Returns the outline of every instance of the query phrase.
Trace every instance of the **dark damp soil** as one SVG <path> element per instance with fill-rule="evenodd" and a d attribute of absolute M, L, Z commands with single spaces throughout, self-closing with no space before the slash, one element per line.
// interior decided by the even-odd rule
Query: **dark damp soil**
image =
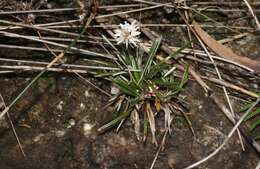
<path fill-rule="evenodd" d="M 93 87 L 83 82 L 76 75 L 46 73 L 9 112 L 27 157 L 22 156 L 18 145 L 6 118 L 0 121 L 0 169 L 7 169 L 121 169 L 146 169 L 150 167 L 157 151 L 157 147 L 151 143 L 151 135 L 145 144 L 137 140 L 131 123 L 128 120 L 117 134 L 114 129 L 101 134 L 95 131 L 110 115 L 110 111 L 104 108 L 109 98 Z M 195 132 L 196 137 L 193 136 L 184 119 L 180 116 L 174 119 L 171 135 L 167 137 L 164 150 L 160 152 L 154 167 L 156 169 L 180 169 L 201 159 L 213 151 L 222 143 L 232 126 L 215 103 L 208 98 L 196 83 L 190 82 L 182 95 L 186 100 L 190 119 Z M 245 146 L 246 150 L 242 151 L 237 134 L 235 135 L 219 154 L 199 167 L 199 169 L 239 169 L 254 168 L 259 160 L 257 155 L 247 143 Z M 0 91 L 7 104 L 13 100 L 36 74 L 32 73 L 24 74 L 18 73 L 0 77 Z M 259 59 L 260 49 L 256 47 L 260 40 L 253 36 L 229 45 L 242 53 L 246 54 L 255 59 Z M 185 44 L 186 38 L 181 38 L 180 34 L 186 35 L 181 28 L 174 29 L 164 28 L 154 28 L 155 31 L 162 33 L 169 43 L 179 46 Z M 168 22 L 175 22 L 174 11 L 169 11 L 158 15 L 157 11 L 153 11 L 143 16 L 146 23 L 154 23 L 153 19 Z M 7 50 L 0 48 L 0 57 L 26 58 L 31 56 L 29 52 L 16 50 Z M 19 4 L 23 1 L 8 0 L 0 2 L 1 10 L 25 9 Z M 93 78 L 90 74 L 87 79 L 99 87 L 110 93 L 111 84 L 105 80 Z M 56 8 L 66 7 L 75 3 L 54 0 L 49 2 Z M 108 5 L 119 4 L 127 1 L 105 1 L 101 2 Z M 163 128 L 164 123 L 163 118 L 158 118 L 158 129 Z M 232 103 L 237 111 L 240 106 L 239 101 L 233 99 Z M 38 59 L 49 57 L 42 53 L 40 58 L 37 53 Z M 158 137 L 162 138 L 162 132 L 158 132 Z"/>
<path fill-rule="evenodd" d="M 101 168 L 118 169 L 122 168 L 129 169 L 137 168 L 138 169 L 149 168 L 158 149 L 149 142 L 144 144 L 136 140 L 134 132 L 130 123 L 126 123 L 118 133 L 112 130 L 103 134 L 96 134 L 95 129 L 104 113 L 109 113 L 102 108 L 108 99 L 94 89 L 81 83 L 76 77 L 59 76 L 55 77 L 43 77 L 35 86 L 15 107 L 10 113 L 14 122 L 25 152 L 27 156 L 25 160 L 20 152 L 17 143 L 9 126 L 3 125 L 1 127 L 0 134 L 1 138 L 0 143 L 1 150 L 0 155 L 0 164 L 1 168 L 10 169 L 48 168 L 83 169 L 94 169 Z M 193 162 L 202 158 L 220 145 L 225 137 L 226 133 L 230 130 L 231 126 L 213 102 L 203 95 L 200 87 L 195 84 L 189 84 L 187 91 L 187 100 L 190 104 L 190 117 L 196 136 L 196 140 L 192 135 L 182 118 L 178 118 L 174 120 L 172 134 L 167 137 L 165 148 L 160 154 L 154 168 L 182 168 Z M 241 150 L 238 138 L 235 136 L 217 156 L 199 168 L 224 168 L 228 169 L 237 168 L 253 168 L 259 160 L 250 147 L 246 146 L 246 152 Z M 1 92 L 4 98 L 8 98 L 25 86 L 25 79 L 21 78 L 6 79 L 1 79 Z M 102 83 L 90 78 L 95 83 L 102 86 Z M 163 124 L 159 118 L 161 126 Z M 63 104 L 59 104 L 62 100 Z"/>

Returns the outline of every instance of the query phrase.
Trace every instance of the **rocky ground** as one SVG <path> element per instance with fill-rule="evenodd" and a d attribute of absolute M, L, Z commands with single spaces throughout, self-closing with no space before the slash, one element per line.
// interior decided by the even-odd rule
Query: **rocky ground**
<path fill-rule="evenodd" d="M 104 133 L 99 133 L 95 130 L 102 125 L 110 115 L 110 109 L 104 108 L 109 98 L 90 85 L 85 83 L 73 74 L 47 73 L 38 81 L 10 111 L 11 118 L 14 124 L 27 158 L 23 157 L 11 128 L 6 119 L 2 119 L 0 123 L 0 169 L 30 169 L 34 168 L 47 169 L 145 169 L 150 167 L 158 149 L 151 141 L 150 134 L 147 142 L 143 143 L 137 140 L 131 123 L 128 120 L 117 134 L 115 130 L 110 130 Z M 181 115 L 176 117 L 173 122 L 171 135 L 167 136 L 165 148 L 159 155 L 154 167 L 156 169 L 181 169 L 201 159 L 213 151 L 221 144 L 232 127 L 230 123 L 213 101 L 206 96 L 200 86 L 195 81 L 190 81 L 182 95 L 188 105 L 188 114 L 195 132 L 195 138 Z M 206 169 L 239 169 L 254 168 L 259 160 L 257 155 L 249 144 L 245 144 L 246 150 L 242 151 L 238 137 L 236 134 L 219 154 L 197 168 Z M 19 73 L 0 76 L 0 92 L 8 105 L 36 74 L 32 73 Z M 255 35 L 252 35 L 229 44 L 233 49 L 254 59 L 259 59 L 259 38 Z M 179 19 L 174 15 L 174 11 L 158 11 L 154 10 L 144 14 L 143 22 L 150 23 L 155 23 L 160 20 L 166 23 L 171 23 Z M 155 28 L 154 30 L 162 34 L 166 41 L 174 45 L 183 44 L 180 34 L 185 34 L 182 28 Z M 45 57 L 50 57 L 45 53 L 38 52 L 32 55 L 26 51 L 5 49 L 0 48 L 0 58 L 32 58 L 37 55 L 38 60 Z M 8 11 L 13 10 L 25 10 L 20 1 L 1 0 L 0 5 L 0 10 Z M 94 78 L 91 74 L 85 77 L 99 87 L 110 93 L 111 84 L 107 81 Z M 54 8 L 68 7 L 73 4 L 55 1 L 51 1 L 46 4 Z M 240 109 L 241 102 L 235 98 L 231 100 L 236 112 Z M 102 1 L 102 5 L 115 5 L 123 3 L 123 1 Z M 159 117 L 158 122 L 159 131 L 163 128 L 164 119 Z M 223 32 L 219 35 L 217 30 L 212 30 L 220 38 L 227 35 Z M 158 138 L 162 138 L 162 131 L 158 134 Z M 0 37 L 1 43 L 5 40 Z M 259 85 L 255 82 L 252 86 Z M 67 15 L 63 18 L 72 17 Z M 47 8 L 43 4 L 42 8 Z M 220 93 L 220 98 L 224 98 Z"/>

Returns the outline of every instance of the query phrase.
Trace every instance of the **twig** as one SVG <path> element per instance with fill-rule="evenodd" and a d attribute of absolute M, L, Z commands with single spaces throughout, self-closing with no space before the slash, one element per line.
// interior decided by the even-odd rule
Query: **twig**
<path fill-rule="evenodd" d="M 212 77 L 202 76 L 203 79 L 209 80 L 209 81 L 219 85 L 227 87 L 237 91 L 241 93 L 245 94 L 254 98 L 258 98 L 259 96 L 255 93 L 251 91 L 245 89 L 236 85 L 230 83 L 223 80 L 220 80 Z"/>
<path fill-rule="evenodd" d="M 13 123 L 11 119 L 10 115 L 7 111 L 7 114 L 6 114 L 12 129 L 14 135 L 18 144 L 20 150 L 24 158 L 26 158 L 26 155 L 22 147 L 22 145 L 19 138 Z M 0 98 L 3 104 L 3 107 L 6 108 L 6 105 L 4 100 L 2 96 L 2 94 L 0 94 Z"/>
<path fill-rule="evenodd" d="M 0 34 L 2 34 L 9 37 L 16 38 L 21 38 L 29 40 L 31 40 L 44 43 L 57 46 L 62 47 L 66 49 L 70 46 L 67 45 L 64 45 L 62 44 L 49 41 L 45 40 L 42 40 L 38 38 L 33 38 L 29 36 L 19 35 L 20 34 L 11 33 L 3 31 L 0 31 Z M 83 49 L 81 49 L 74 47 L 69 48 L 74 51 L 78 52 L 82 54 L 93 56 L 97 56 L 107 58 L 112 59 L 115 57 L 105 55 L 98 53 L 90 51 Z"/>
<path fill-rule="evenodd" d="M 198 166 L 203 163 L 205 162 L 216 155 L 227 143 L 230 139 L 234 133 L 238 128 L 239 126 L 250 113 L 255 106 L 259 103 L 260 99 L 260 97 L 259 97 L 246 112 L 244 115 L 243 113 L 243 115 L 232 129 L 225 140 L 224 141 L 216 150 L 204 158 L 197 162 L 189 166 L 184 168 L 185 169 L 191 169 Z"/>
<path fill-rule="evenodd" d="M 210 60 L 213 64 L 216 72 L 219 79 L 220 80 L 222 80 L 222 75 L 221 77 L 220 72 L 214 60 L 207 49 L 205 45 L 202 41 L 197 34 L 194 34 L 204 50 L 208 56 Z M 229 106 L 231 114 L 231 116 L 235 117 L 234 111 L 231 103 L 230 100 L 227 90 L 225 86 L 222 86 L 222 88 L 224 92 L 225 97 Z M 238 129 L 237 131 L 238 135 L 241 145 L 242 149 L 245 150 L 244 144 L 240 133 Z"/>
<path fill-rule="evenodd" d="M 259 161 L 255 169 L 260 169 L 260 161 Z"/>
<path fill-rule="evenodd" d="M 47 49 L 43 48 L 26 46 L 16 45 L 12 45 L 0 44 L 0 48 L 20 49 L 25 50 L 44 51 L 48 51 Z M 226 59 L 221 57 L 219 57 L 210 53 L 213 59 L 228 63 L 234 65 L 235 65 L 250 72 L 254 71 L 253 70 L 245 66 L 240 64 Z M 182 49 L 181 53 L 186 54 L 191 54 L 195 53 L 197 57 L 198 56 L 202 56 L 203 57 L 208 55 L 203 51 L 199 50 L 194 50 L 187 48 L 183 50 Z M 42 37 L 42 39 L 51 40 L 71 41 L 72 39 L 57 38 L 47 37 Z M 186 55 L 185 58 L 186 58 L 197 61 L 207 64 L 211 64 L 210 62 L 202 60 L 195 59 L 193 56 Z M 168 47 L 174 51 L 176 51 L 180 48 L 178 47 L 174 47 L 170 46 Z M 55 49 L 51 49 L 52 51 L 57 52 L 61 52 L 62 50 Z M 149 46 L 150 48 L 151 44 L 149 43 L 144 43 L 145 46 Z M 80 42 L 86 42 L 85 40 L 81 40 Z M 101 42 L 104 44 L 106 44 L 106 42 Z M 113 39 L 109 39 L 110 41 L 112 40 L 113 42 Z M 30 36 L 34 38 L 36 37 L 32 36 Z M 95 37 L 93 38 L 97 38 L 99 37 Z M 87 42 L 91 42 L 93 41 L 89 41 Z M 96 43 L 98 42 L 94 42 L 92 43 Z M 69 51 L 68 53 L 70 53 Z"/>
<path fill-rule="evenodd" d="M 23 50 L 39 51 L 45 51 L 43 52 L 49 51 L 45 48 L 35 47 L 28 46 L 12 45 L 0 44 L 0 48 L 16 49 Z M 53 51 L 58 52 L 62 52 L 63 50 L 56 49 L 52 49 Z M 67 52 L 70 53 L 72 52 Z"/>
<path fill-rule="evenodd" d="M 160 5 L 160 4 L 165 6 L 166 7 L 174 8 L 175 9 L 180 10 L 178 9 L 190 10 L 198 14 L 199 15 L 200 15 L 214 22 L 214 23 L 218 23 L 218 22 L 204 14 L 200 12 L 193 8 L 189 7 L 176 6 L 168 3 L 161 3 L 155 2 L 144 0 L 132 0 L 136 2 L 141 2 L 145 4 L 156 5 Z M 221 25 L 230 30 L 234 32 L 238 32 L 236 31 L 235 31 L 232 29 L 228 27 L 223 24 L 221 24 Z"/>
<path fill-rule="evenodd" d="M 29 25 L 20 23 L 12 22 L 4 20 L 1 20 L 0 18 L 0 23 L 12 25 L 18 26 L 26 28 L 34 29 L 44 31 L 56 33 L 61 34 L 68 35 L 76 37 L 80 36 L 78 35 L 80 34 L 68 32 L 59 30 L 51 29 L 38 26 L 33 25 Z M 84 36 L 83 34 L 82 36 Z"/>
<path fill-rule="evenodd" d="M 121 69 L 117 68 L 110 67 L 94 66 L 84 66 L 76 65 L 70 66 L 72 65 L 67 64 L 63 66 L 65 68 L 49 68 L 48 71 L 56 71 L 58 72 L 65 71 L 69 72 L 74 69 L 71 69 L 71 66 L 72 68 L 74 67 L 75 71 L 82 73 L 87 73 L 87 70 L 77 69 L 79 70 L 75 69 L 75 68 L 79 67 L 83 67 L 87 69 L 94 70 L 112 70 L 117 71 Z M 28 70 L 26 71 L 31 70 L 42 70 L 45 68 L 41 66 L 12 66 L 4 65 L 0 65 L 0 68 L 7 69 L 15 69 Z M 131 71 L 135 71 L 134 69 L 130 69 Z M 43 63 L 41 63 L 45 65 L 47 64 Z M 53 66 L 56 65 L 55 63 Z"/>
<path fill-rule="evenodd" d="M 110 97 L 112 97 L 112 95 L 111 95 L 105 91 L 95 85 L 88 80 L 82 76 L 77 72 L 72 70 L 72 72 L 78 76 L 79 78 L 85 82 L 86 82 L 103 93 Z M 51 51 L 48 45 L 46 44 L 44 44 L 46 47 L 51 53 L 54 57 L 58 57 L 57 56 L 52 50 Z M 37 32 L 39 35 L 41 39 L 41 36 L 39 32 L 37 30 Z"/>
<path fill-rule="evenodd" d="M 58 61 L 63 58 L 64 54 L 68 51 L 69 51 L 71 47 L 75 45 L 80 38 L 84 33 L 86 29 L 90 23 L 94 18 L 96 14 L 97 13 L 91 13 L 91 14 L 82 30 L 81 31 L 80 35 L 76 38 L 74 42 L 73 42 L 61 53 L 48 64 L 36 77 L 32 79 L 32 80 L 22 91 L 4 110 L 0 113 L 0 119 L 4 116 L 15 103 L 22 97 L 25 93 L 40 77 L 50 68 Z"/>
<path fill-rule="evenodd" d="M 121 12 L 114 13 L 105 15 L 97 16 L 96 19 L 99 19 L 108 17 L 120 15 L 125 14 L 133 13 L 142 11 L 149 10 L 162 7 L 166 4 L 158 4 L 160 5 L 149 6 L 151 7 L 146 7 L 138 9 L 132 10 Z"/>
<path fill-rule="evenodd" d="M 2 11 L 0 12 L 0 16 L 3 15 L 8 15 L 21 14 L 25 14 L 40 13 L 55 13 L 59 12 L 74 11 L 78 9 L 79 8 L 59 8 L 57 9 L 41 9 L 33 10 L 17 11 Z"/>
<path fill-rule="evenodd" d="M 140 26 L 141 28 L 146 27 L 188 27 L 187 25 L 183 24 L 163 24 L 158 23 L 160 24 L 141 24 Z M 54 29 L 61 28 L 78 28 L 79 26 L 62 25 L 60 26 L 55 25 L 53 26 L 44 26 L 47 28 L 56 28 Z M 227 26 L 216 25 L 212 25 L 202 24 L 199 26 L 206 28 L 225 28 L 225 30 Z M 253 31 L 254 29 L 248 27 L 236 26 L 228 26 L 229 28 L 234 29 L 238 29 L 242 30 Z M 104 27 L 108 29 L 111 29 L 118 28 L 118 25 L 105 25 Z M 99 25 L 92 25 L 89 27 L 94 28 L 103 28 L 103 26 Z M 189 26 L 193 27 L 192 25 Z M 9 27 L 5 28 L 8 29 L 8 28 Z M 12 29 L 12 28 L 13 27 L 9 28 Z M 18 28 L 20 27 L 15 27 Z"/>
<path fill-rule="evenodd" d="M 219 40 L 218 41 L 218 42 L 223 44 L 226 43 L 239 39 L 240 39 L 251 34 L 247 33 L 242 33 L 237 35 L 236 35 L 232 37 Z"/>
<path fill-rule="evenodd" d="M 88 80 L 82 76 L 78 73 L 76 72 L 74 72 L 80 79 L 89 84 L 93 87 L 100 91 L 102 93 L 108 96 L 108 97 L 112 97 L 113 96 L 102 89 L 98 87 Z"/>
<path fill-rule="evenodd" d="M 137 4 L 127 4 L 125 5 L 111 5 L 99 6 L 99 9 L 103 9 L 116 8 L 125 8 L 134 7 L 138 7 L 141 5 Z"/>
<path fill-rule="evenodd" d="M 206 8 L 208 9 L 202 8 L 196 8 L 196 10 L 201 11 L 216 12 L 245 12 L 248 10 L 238 9 L 218 9 L 220 8 L 216 9 L 210 9 Z M 260 10 L 255 10 L 256 13 L 259 13 L 260 11 Z"/>
<path fill-rule="evenodd" d="M 189 1 L 187 2 L 193 2 L 188 4 L 195 5 L 215 5 L 213 6 L 218 5 L 222 5 L 220 6 L 226 5 L 230 6 L 230 5 L 234 6 L 235 5 L 244 5 L 240 3 L 242 2 L 238 2 L 228 1 L 230 2 L 224 1 L 220 1 L 216 2 L 212 1 L 206 2 L 208 1 L 202 2 L 203 1 L 199 2 Z M 252 2 L 252 5 L 256 6 L 260 5 L 260 2 Z"/>
<path fill-rule="evenodd" d="M 79 9 L 80 8 L 59 8 L 55 9 L 42 9 L 32 10 L 16 11 L 2 11 L 1 10 L 0 15 L 9 15 L 20 14 L 24 14 L 41 13 L 53 13 L 62 12 L 75 11 Z M 117 8 L 124 8 L 135 7 L 139 7 L 139 5 L 137 4 L 128 4 L 126 5 L 111 5 L 101 6 L 97 7 L 100 9 Z"/>
<path fill-rule="evenodd" d="M 41 71 L 45 69 L 45 67 L 39 66 L 14 66 L 0 65 L 0 68 L 4 69 L 15 70 L 30 71 Z M 89 72 L 87 70 L 73 69 L 56 68 L 50 68 L 46 71 L 57 72 L 65 72 L 72 73 L 74 71 L 78 73 L 80 73 L 85 74 Z"/>
<path fill-rule="evenodd" d="M 0 74 L 6 74 L 13 73 L 15 71 L 0 71 Z"/>
<path fill-rule="evenodd" d="M 259 31 L 260 31 L 260 24 L 251 6 L 247 0 L 243 0 L 244 2 L 247 6 L 249 10 L 255 21 Z"/>
<path fill-rule="evenodd" d="M 51 29 L 59 29 L 57 28 L 64 29 L 68 28 L 70 29 L 74 28 L 76 29 L 80 27 L 81 26 L 75 25 L 63 25 L 61 24 L 65 24 L 77 22 L 80 20 L 72 20 L 70 21 L 57 22 L 42 24 L 36 24 L 35 26 L 43 27 Z M 232 29 L 237 29 L 242 30 L 253 31 L 254 29 L 249 27 L 239 26 L 230 26 L 216 25 L 200 24 L 200 27 L 207 28 L 224 28 L 228 27 Z M 152 23 L 148 24 L 142 24 L 140 25 L 141 29 L 143 27 L 189 27 L 185 24 L 165 24 L 161 23 L 155 24 Z M 92 25 L 89 27 L 94 28 L 102 28 L 111 29 L 118 28 L 118 25 L 112 24 L 111 25 L 107 25 L 103 26 L 99 25 Z M 0 29 L 1 30 L 20 29 L 24 27 L 14 26 L 13 27 L 7 26 L 1 26 Z M 192 27 L 193 27 L 193 25 L 189 25 Z"/>
<path fill-rule="evenodd" d="M 97 66 L 80 65 L 72 64 L 63 64 L 61 65 L 57 64 L 53 64 L 53 66 L 60 66 L 65 70 L 69 69 L 70 68 L 75 68 L 86 69 L 103 70 L 112 70 L 116 71 L 121 69 L 114 67 Z M 23 60 L 13 59 L 4 58 L 0 58 L 0 61 L 10 62 L 19 63 L 34 64 L 43 65 L 45 66 L 49 64 L 48 62 L 38 61 Z M 2 68 L 11 69 L 15 67 L 15 66 L 4 65 L 0 65 L 1 67 Z M 21 66 L 20 68 L 28 69 L 29 70 L 31 66 L 23 67 Z M 130 69 L 131 71 L 135 71 L 135 69 Z"/>
<path fill-rule="evenodd" d="M 253 70 L 249 68 L 248 67 L 233 61 L 217 56 L 210 52 L 211 55 L 214 60 L 216 60 L 228 63 L 234 65 L 235 65 L 250 72 L 253 72 Z M 194 49 L 196 50 L 193 51 L 192 49 L 188 48 L 185 49 L 180 52 L 184 54 L 193 54 L 195 51 L 195 53 L 197 56 L 201 56 L 204 57 L 208 55 L 204 52 L 206 51 L 199 50 Z M 178 50 L 181 47 L 177 47 L 169 46 L 169 47 L 173 52 Z M 147 46 L 149 47 L 151 46 L 150 42 L 148 45 L 148 43 L 144 43 L 146 47 Z"/>
<path fill-rule="evenodd" d="M 150 169 L 153 169 L 156 161 L 158 157 L 161 150 L 162 150 L 165 143 L 166 137 L 168 133 L 170 128 L 168 127 L 167 126 L 165 133 L 164 132 L 163 138 L 157 151 L 154 158 L 152 163 L 150 167 Z"/>

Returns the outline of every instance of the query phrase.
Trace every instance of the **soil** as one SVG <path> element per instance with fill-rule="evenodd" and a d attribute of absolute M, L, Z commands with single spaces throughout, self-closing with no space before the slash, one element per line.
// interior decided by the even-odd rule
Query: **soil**
<path fill-rule="evenodd" d="M 127 121 L 118 132 L 111 130 L 101 134 L 97 132 L 97 128 L 105 122 L 110 115 L 110 111 L 104 108 L 109 98 L 90 85 L 85 83 L 76 76 L 58 73 L 46 73 L 9 112 L 27 157 L 23 157 L 12 131 L 6 119 L 0 121 L 0 169 L 30 169 L 34 168 L 45 169 L 146 169 L 150 167 L 158 149 L 151 141 L 150 134 L 146 144 L 137 140 L 131 122 Z M 195 132 L 195 138 L 181 115 L 174 119 L 171 135 L 166 136 L 165 150 L 161 151 L 153 169 L 181 169 L 201 159 L 213 151 L 222 143 L 232 126 L 215 103 L 208 98 L 198 84 L 190 81 L 182 95 L 187 104 L 189 117 Z M 244 169 L 255 168 L 259 160 L 258 156 L 247 143 L 245 151 L 241 150 L 240 142 L 236 134 L 218 155 L 197 168 L 202 169 Z M 0 76 L 0 92 L 8 105 L 37 73 L 19 73 Z M 255 35 L 228 45 L 243 54 L 255 59 L 259 59 L 259 40 Z M 185 31 L 181 28 L 154 28 L 155 31 L 160 32 L 169 44 L 179 46 L 184 45 L 187 39 L 180 37 L 185 36 Z M 0 48 L 0 57 L 7 58 L 29 58 L 50 60 L 50 54 L 17 50 L 11 50 Z M 159 11 L 154 10 L 143 15 L 143 22 L 150 23 L 156 23 L 162 20 L 168 23 L 178 22 L 178 18 L 174 16 L 174 11 Z M 20 6 L 22 1 L 1 0 L 0 5 L 0 10 L 11 11 L 9 10 L 28 9 Z M 86 78 L 94 84 L 110 93 L 111 84 L 104 80 L 95 78 L 87 74 Z M 58 1 L 49 1 L 53 8 L 67 7 L 76 3 L 62 3 Z M 122 4 L 124 1 L 102 1 L 101 5 L 109 5 Z M 240 107 L 240 102 L 234 99 L 232 103 L 236 112 Z M 158 118 L 158 128 L 162 130 L 164 123 L 163 118 Z M 223 32 L 219 35 L 215 29 L 216 37 L 226 36 Z M 67 15 L 62 15 L 64 19 L 71 17 Z M 162 133 L 159 132 L 158 138 L 162 138 Z M 42 16 L 44 19 L 39 18 L 39 22 L 47 19 Z M 259 90 L 258 86 L 252 90 Z M 19 44 L 19 41 L 13 43 Z"/>

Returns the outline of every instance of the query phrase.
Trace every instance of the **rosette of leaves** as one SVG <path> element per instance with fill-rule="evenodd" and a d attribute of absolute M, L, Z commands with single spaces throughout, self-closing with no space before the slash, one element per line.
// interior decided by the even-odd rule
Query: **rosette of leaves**
<path fill-rule="evenodd" d="M 153 43 L 148 53 L 149 54 L 142 54 L 139 49 L 137 52 L 126 51 L 121 53 L 115 46 L 112 46 L 116 52 L 117 60 L 113 62 L 114 66 L 121 69 L 117 71 L 108 71 L 99 73 L 98 77 L 105 77 L 110 79 L 119 89 L 121 92 L 110 100 L 109 106 L 113 105 L 113 119 L 98 129 L 101 131 L 117 126 L 117 130 L 128 118 L 132 120 L 137 138 L 139 140 L 146 140 L 149 129 L 152 135 L 152 141 L 157 144 L 156 137 L 156 117 L 160 114 L 164 114 L 165 126 L 165 130 L 170 131 L 170 127 L 174 116 L 174 110 L 176 110 L 175 104 L 178 99 L 178 95 L 182 90 L 188 80 L 188 65 L 181 79 L 176 78 L 173 73 L 175 69 L 172 65 L 167 64 L 165 60 L 159 61 L 155 59 L 156 54 L 160 46 L 161 39 L 156 39 Z M 176 56 L 183 48 L 168 57 L 168 59 Z"/>

